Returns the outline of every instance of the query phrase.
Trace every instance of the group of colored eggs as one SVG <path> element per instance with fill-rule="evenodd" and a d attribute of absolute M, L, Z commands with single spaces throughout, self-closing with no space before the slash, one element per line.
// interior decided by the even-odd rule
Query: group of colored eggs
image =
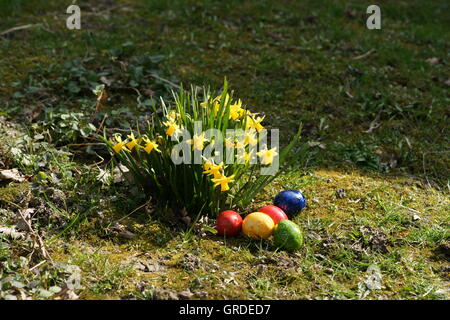
<path fill-rule="evenodd" d="M 256 212 L 251 213 L 243 219 L 239 213 L 231 210 L 224 211 L 219 214 L 216 223 L 216 228 L 219 235 L 232 236 L 238 235 L 241 231 L 250 238 L 257 239 L 266 239 L 273 235 L 277 246 L 288 248 L 296 248 L 301 244 L 302 238 L 298 226 L 287 218 L 295 215 L 306 207 L 306 199 L 300 191 L 294 190 L 286 190 L 279 193 L 274 200 L 274 205 L 267 205 L 262 207 Z M 294 241 L 298 244 L 293 245 Z"/>

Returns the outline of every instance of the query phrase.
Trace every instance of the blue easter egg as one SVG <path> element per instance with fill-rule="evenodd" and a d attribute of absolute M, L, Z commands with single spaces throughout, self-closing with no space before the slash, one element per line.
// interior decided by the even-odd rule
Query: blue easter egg
<path fill-rule="evenodd" d="M 276 195 L 274 201 L 274 205 L 280 208 L 288 215 L 293 216 L 306 207 L 307 202 L 305 197 L 300 191 L 294 190 L 285 190 Z"/>

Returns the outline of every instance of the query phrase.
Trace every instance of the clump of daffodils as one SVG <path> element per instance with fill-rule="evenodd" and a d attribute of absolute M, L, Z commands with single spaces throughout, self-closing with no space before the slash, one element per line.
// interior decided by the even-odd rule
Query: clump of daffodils
<path fill-rule="evenodd" d="M 202 95 L 193 89 L 189 93 L 182 90 L 174 96 L 174 104 L 168 107 L 162 99 L 160 108 L 153 106 L 154 113 L 145 132 L 131 132 L 127 135 L 118 134 L 103 138 L 114 157 L 129 169 L 135 180 L 152 197 L 177 209 L 186 208 L 191 215 L 208 213 L 216 214 L 225 207 L 244 206 L 249 203 L 256 194 L 275 177 L 278 170 L 279 163 L 283 161 L 286 154 L 299 140 L 299 131 L 292 142 L 280 152 L 278 145 L 269 147 L 267 132 L 263 125 L 264 117 L 247 109 L 241 100 L 236 98 L 228 91 L 226 81 L 221 95 L 213 96 L 205 88 Z"/>

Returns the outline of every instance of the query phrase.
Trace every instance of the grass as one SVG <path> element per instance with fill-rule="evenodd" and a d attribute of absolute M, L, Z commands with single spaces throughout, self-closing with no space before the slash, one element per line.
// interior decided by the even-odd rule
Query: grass
<path fill-rule="evenodd" d="M 273 1 L 261 3 L 246 1 L 147 1 L 123 0 L 112 6 L 106 1 L 84 1 L 82 6 L 82 30 L 70 31 L 65 28 L 66 4 L 56 1 L 0 1 L 0 32 L 19 25 L 36 24 L 32 28 L 7 34 L 0 39 L 0 168 L 18 168 L 30 180 L 25 183 L 0 182 L 0 221 L 2 226 L 17 225 L 17 209 L 35 208 L 31 224 L 42 237 L 53 261 L 43 256 L 24 230 L 20 239 L 13 239 L 0 232 L 0 279 L 12 277 L 20 283 L 5 281 L 0 288 L 0 297 L 70 298 L 56 289 L 68 287 L 82 299 L 145 299 L 186 297 L 198 299 L 449 299 L 448 275 L 449 211 L 450 158 L 449 153 L 448 73 L 449 31 L 444 21 L 450 5 L 444 1 L 378 2 L 382 12 L 382 30 L 367 30 L 365 24 L 367 1 Z M 125 183 L 99 183 L 99 169 L 113 171 L 104 149 L 92 135 L 90 124 L 120 130 L 149 112 L 150 100 L 163 96 L 170 99 L 170 90 L 180 83 L 221 87 L 224 75 L 238 95 L 254 109 L 267 115 L 267 126 L 280 129 L 283 144 L 295 134 L 299 118 L 303 123 L 303 147 L 294 155 L 299 160 L 263 191 L 246 212 L 270 203 L 278 191 L 287 188 L 303 189 L 308 199 L 308 209 L 293 219 L 305 231 L 305 246 L 295 254 L 276 251 L 271 242 L 259 242 L 240 237 L 228 240 L 196 229 L 189 233 L 170 210 L 148 206 L 138 189 Z M 103 110 L 97 110 L 92 89 L 103 82 L 107 85 L 109 98 Z M 375 264 L 381 271 L 381 289 L 369 290 L 367 269 Z M 70 287 L 75 268 L 81 268 L 81 287 Z M 340 197 L 337 189 L 345 189 L 345 197 Z"/>

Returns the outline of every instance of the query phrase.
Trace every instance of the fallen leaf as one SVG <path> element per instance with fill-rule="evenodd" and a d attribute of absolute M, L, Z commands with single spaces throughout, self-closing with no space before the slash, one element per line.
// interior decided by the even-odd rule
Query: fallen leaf
<path fill-rule="evenodd" d="M 66 286 L 64 286 L 57 294 L 57 295 L 55 298 L 55 300 L 77 300 L 79 297 L 74 291 L 70 289 Z"/>
<path fill-rule="evenodd" d="M 145 89 L 144 92 L 146 95 L 151 97 L 155 95 L 155 92 L 151 89 Z"/>
<path fill-rule="evenodd" d="M 109 184 L 109 183 L 111 179 L 111 174 L 107 171 L 100 168 L 99 169 L 99 173 L 96 177 L 97 181 L 101 182 L 103 184 Z"/>
<path fill-rule="evenodd" d="M 432 65 L 435 65 L 439 63 L 440 62 L 439 58 L 435 57 L 431 57 L 433 58 L 426 59 L 426 63 L 427 62 Z"/>
<path fill-rule="evenodd" d="M 137 236 L 136 235 L 130 231 L 126 229 L 122 230 L 118 233 L 119 238 L 120 237 L 126 239 L 132 239 Z"/>
<path fill-rule="evenodd" d="M 113 173 L 113 182 L 115 183 L 119 183 L 125 181 L 131 182 L 132 184 L 133 178 L 128 168 L 121 164 L 119 166 L 114 168 Z"/>
<path fill-rule="evenodd" d="M 196 292 L 195 295 L 196 297 L 201 298 L 206 298 L 208 296 L 208 292 L 204 291 L 198 291 L 200 292 Z"/>
<path fill-rule="evenodd" d="M 378 290 L 382 289 L 381 283 L 382 279 L 381 271 L 380 271 L 379 267 L 375 265 L 372 265 L 368 267 L 367 272 L 369 275 L 366 281 L 365 282 L 366 285 L 369 290 Z"/>
<path fill-rule="evenodd" d="M 24 237 L 24 234 L 15 230 L 15 227 L 0 227 L 0 234 L 2 234 L 11 238 L 15 240 Z"/>
<path fill-rule="evenodd" d="M 25 180 L 25 179 L 22 174 L 17 170 L 19 169 L 13 168 L 15 169 L 1 170 L 0 173 L 0 181 L 4 180 L 8 181 L 11 180 L 17 182 L 24 182 Z"/>
<path fill-rule="evenodd" d="M 189 299 L 193 297 L 194 295 L 189 289 L 188 290 L 182 291 L 178 293 L 178 297 L 183 300 Z"/>
<path fill-rule="evenodd" d="M 135 237 L 136 235 L 130 231 L 123 225 L 117 222 L 114 222 L 108 230 L 109 232 L 113 234 L 117 234 L 120 237 L 126 239 L 131 239 Z"/>
<path fill-rule="evenodd" d="M 310 141 L 308 141 L 308 145 L 311 147 L 315 147 L 316 146 L 322 149 L 325 149 L 326 147 L 326 145 L 320 142 Z"/>
<path fill-rule="evenodd" d="M 148 263 L 145 261 L 139 261 L 135 268 L 140 271 L 149 273 L 158 272 L 162 270 L 163 268 L 160 264 L 156 262 L 154 263 Z"/>
<path fill-rule="evenodd" d="M 103 83 L 107 85 L 107 86 L 111 86 L 112 82 L 112 81 L 108 79 L 104 76 L 103 75 L 100 79 L 102 82 Z"/>

